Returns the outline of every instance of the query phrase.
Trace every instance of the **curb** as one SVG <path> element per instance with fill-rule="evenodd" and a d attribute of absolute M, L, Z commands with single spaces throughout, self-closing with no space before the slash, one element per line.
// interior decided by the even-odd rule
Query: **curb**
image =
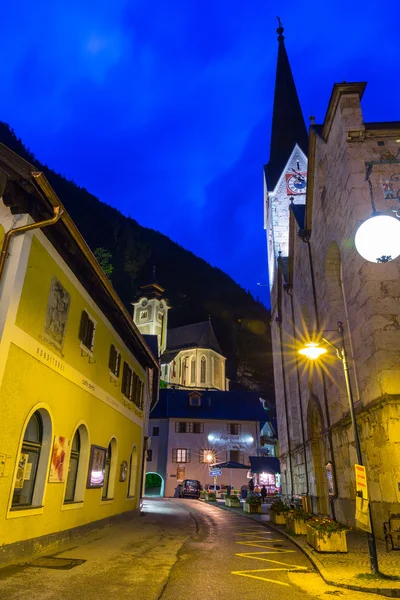
<path fill-rule="evenodd" d="M 400 588 L 392 588 L 388 587 L 384 588 L 380 587 L 379 588 L 365 587 L 351 584 L 339 583 L 329 578 L 324 568 L 316 556 L 309 551 L 306 547 L 302 546 L 296 539 L 288 534 L 284 531 L 278 528 L 269 522 L 262 521 L 247 513 L 240 513 L 228 507 L 216 503 L 212 505 L 227 511 L 247 517 L 280 534 L 295 545 L 306 556 L 317 571 L 325 583 L 331 586 L 336 587 L 344 588 L 349 590 L 375 594 L 388 597 L 400 598 Z"/>

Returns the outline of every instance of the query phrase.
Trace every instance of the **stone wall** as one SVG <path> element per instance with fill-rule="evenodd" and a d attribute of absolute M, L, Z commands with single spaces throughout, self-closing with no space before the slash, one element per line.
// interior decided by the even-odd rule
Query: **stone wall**
<path fill-rule="evenodd" d="M 334 345 L 340 344 L 340 336 L 335 331 L 338 321 L 343 321 L 353 394 L 358 416 L 363 457 L 366 466 L 375 525 L 378 535 L 389 510 L 400 512 L 400 301 L 400 258 L 384 264 L 367 263 L 357 252 L 354 245 L 354 235 L 360 223 L 371 215 L 370 187 L 366 178 L 366 162 L 374 161 L 370 179 L 377 210 L 386 212 L 400 203 L 391 196 L 391 185 L 395 195 L 400 187 L 400 143 L 400 130 L 391 130 L 387 124 L 364 125 L 361 111 L 359 92 L 339 91 L 328 110 L 330 122 L 310 135 L 315 150 L 308 172 L 307 225 L 311 232 L 309 241 L 315 278 L 317 316 L 314 305 L 308 245 L 296 234 L 288 250 L 292 276 L 281 282 L 275 277 L 271 295 L 273 315 L 280 317 L 282 325 L 284 370 L 286 374 L 286 395 L 294 493 L 305 491 L 305 467 L 309 474 L 309 495 L 313 497 L 313 511 L 329 510 L 326 462 L 334 460 L 338 495 L 334 503 L 336 519 L 354 526 L 355 500 L 354 465 L 357 461 L 342 363 L 336 357 L 334 352 L 329 352 L 320 366 L 296 361 L 296 352 L 300 343 L 310 339 L 314 330 L 334 330 L 325 334 Z M 272 324 L 279 437 L 283 468 L 288 469 L 289 453 L 279 337 L 279 321 Z M 292 293 L 295 326 L 294 333 L 289 295 L 278 286 L 287 283 Z M 300 409 L 305 425 L 305 439 L 301 440 Z M 304 462 L 303 440 L 307 449 L 307 466 Z M 332 436 L 333 453 L 330 447 L 329 432 Z M 299 226 L 293 221 L 291 225 L 298 232 Z M 283 493 L 291 494 L 287 486 Z"/>

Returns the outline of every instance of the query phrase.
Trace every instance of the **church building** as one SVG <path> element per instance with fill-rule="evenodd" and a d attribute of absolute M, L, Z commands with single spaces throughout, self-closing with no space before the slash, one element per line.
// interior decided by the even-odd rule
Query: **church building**
<path fill-rule="evenodd" d="M 133 304 L 134 308 L 133 319 L 139 330 L 145 336 L 157 336 L 161 369 L 161 380 L 169 387 L 198 390 L 203 389 L 225 391 L 229 389 L 229 383 L 225 375 L 225 367 L 226 359 L 223 355 L 210 320 L 167 330 L 169 305 L 164 295 L 165 290 L 154 280 L 152 283 L 142 287 L 142 296 Z"/>
<path fill-rule="evenodd" d="M 400 259 L 383 256 L 371 263 L 361 256 L 355 247 L 355 235 L 360 225 L 376 212 L 400 218 L 400 122 L 364 122 L 361 104 L 366 83 L 343 83 L 334 85 L 324 121 L 319 125 L 312 123 L 308 135 L 284 44 L 283 27 L 278 24 L 278 57 L 269 163 L 265 166 L 264 210 L 267 238 L 271 300 L 271 321 L 282 491 L 284 497 L 305 496 L 311 512 L 326 514 L 347 525 L 361 527 L 356 512 L 356 438 L 349 407 L 354 406 L 373 522 L 377 537 L 382 536 L 382 523 L 387 520 L 389 512 L 400 513 L 400 439 L 398 429 L 400 402 L 399 358 L 400 354 Z M 328 342 L 320 359 L 312 363 L 297 353 L 305 343 L 323 338 Z M 346 386 L 346 365 L 331 345 L 347 351 L 350 386 Z M 368 513 L 363 528 L 368 527 Z"/>

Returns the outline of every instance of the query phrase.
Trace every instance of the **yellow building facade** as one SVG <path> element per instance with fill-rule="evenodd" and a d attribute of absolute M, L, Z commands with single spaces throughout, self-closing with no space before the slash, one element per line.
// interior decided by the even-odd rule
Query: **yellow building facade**
<path fill-rule="evenodd" d="M 157 401 L 158 367 L 156 360 L 78 231 L 46 180 L 27 163 L 2 146 L 0 150 L 0 245 L 2 249 L 0 265 L 0 562 L 9 562 L 22 555 L 26 556 L 101 521 L 106 522 L 139 509 L 144 467 L 149 408 Z"/>

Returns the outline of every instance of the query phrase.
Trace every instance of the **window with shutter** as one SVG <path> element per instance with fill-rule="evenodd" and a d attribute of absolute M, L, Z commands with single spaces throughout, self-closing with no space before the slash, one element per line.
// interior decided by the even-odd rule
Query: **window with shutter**
<path fill-rule="evenodd" d="M 95 324 L 86 311 L 83 311 L 81 317 L 79 332 L 79 338 L 81 342 L 89 351 L 93 350 L 94 333 L 95 329 Z"/>
<path fill-rule="evenodd" d="M 119 377 L 121 356 L 119 351 L 118 351 L 114 345 L 111 345 L 110 349 L 109 360 L 109 368 L 112 374 L 116 376 L 117 377 Z"/>
<path fill-rule="evenodd" d="M 122 380 L 122 384 L 121 388 L 123 395 L 127 397 L 130 400 L 132 400 L 132 378 L 133 372 L 132 370 L 126 362 L 124 362 Z"/>
<path fill-rule="evenodd" d="M 236 423 L 228 423 L 227 426 L 227 430 L 228 434 L 233 435 L 239 435 L 241 432 L 241 425 Z"/>
<path fill-rule="evenodd" d="M 190 461 L 190 449 L 178 448 L 172 450 L 172 462 L 179 463 L 189 463 Z"/>

